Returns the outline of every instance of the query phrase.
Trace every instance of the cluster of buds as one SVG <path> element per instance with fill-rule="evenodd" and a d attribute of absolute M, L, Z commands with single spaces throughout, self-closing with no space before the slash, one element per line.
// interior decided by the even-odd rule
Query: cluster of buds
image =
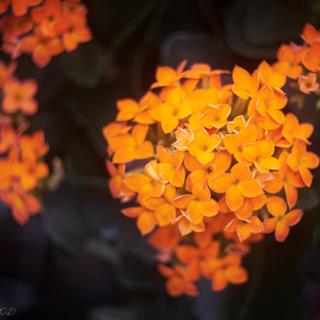
<path fill-rule="evenodd" d="M 2 91 L 3 98 L 2 103 L 2 114 L 0 114 L 0 200 L 7 206 L 11 208 L 13 218 L 20 224 L 25 224 L 29 220 L 29 216 L 41 212 L 41 205 L 36 195 L 41 185 L 40 181 L 49 175 L 49 169 L 47 165 L 43 160 L 43 156 L 49 151 L 49 145 L 44 142 L 44 136 L 43 131 L 37 131 L 30 135 L 24 133 L 28 128 L 28 124 L 25 120 L 25 115 L 29 115 L 34 114 L 37 110 L 38 106 L 36 101 L 33 97 L 37 91 L 37 85 L 36 81 L 32 79 L 28 79 L 21 82 L 13 76 L 16 65 L 11 63 L 8 67 L 0 60 L 0 87 Z"/>
<path fill-rule="evenodd" d="M 87 26 L 87 8 L 77 0 L 67 0 L 62 2 L 59 0 L 4 0 L 0 2 L 0 14 L 5 13 L 11 5 L 11 13 L 6 14 L 0 21 L 0 29 L 3 34 L 3 45 L 2 50 L 11 55 L 12 60 L 18 58 L 23 52 L 32 54 L 32 60 L 37 66 L 41 68 L 47 65 L 50 61 L 52 57 L 61 53 L 65 50 L 68 52 L 75 50 L 79 43 L 87 42 L 93 38 L 90 30 Z"/>
<path fill-rule="evenodd" d="M 282 60 L 271 67 L 265 60 L 251 75 L 241 67 L 235 66 L 232 73 L 233 83 L 222 85 L 221 77 L 229 71 L 213 70 L 207 64 L 193 64 L 189 70 L 184 70 L 187 61 L 182 62 L 176 70 L 169 67 L 158 67 L 156 74 L 156 81 L 149 90 L 138 102 L 132 99 L 117 100 L 118 114 L 115 121 L 103 127 L 103 134 L 108 143 L 108 153 L 112 161 L 105 160 L 110 176 L 110 190 L 114 198 L 127 202 L 135 200 L 139 204 L 122 210 L 124 215 L 137 219 L 137 226 L 143 236 L 149 234 L 147 242 L 158 251 L 156 257 L 160 274 L 167 279 L 166 286 L 167 292 L 172 296 L 188 295 L 193 296 L 199 294 L 194 282 L 202 276 L 212 280 L 212 290 L 217 291 L 222 290 L 229 284 L 242 284 L 248 280 L 248 273 L 241 265 L 242 257 L 251 251 L 250 243 L 261 241 L 266 233 L 274 233 L 277 241 L 285 241 L 291 227 L 298 223 L 304 213 L 299 208 L 294 209 L 298 196 L 298 188 L 311 187 L 313 177 L 310 170 L 319 166 L 319 157 L 307 149 L 314 126 L 306 123 L 300 124 L 296 116 L 291 113 L 284 114 L 282 110 L 287 105 L 287 98 L 282 89 L 288 76 L 299 76 L 302 71 L 294 65 L 286 68 L 286 61 Z M 279 57 L 288 57 L 287 46 L 280 50 Z"/>

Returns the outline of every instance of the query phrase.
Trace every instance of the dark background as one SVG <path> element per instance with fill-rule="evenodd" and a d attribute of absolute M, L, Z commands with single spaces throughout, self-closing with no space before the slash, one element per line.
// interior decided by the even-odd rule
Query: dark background
<path fill-rule="evenodd" d="M 105 168 L 106 144 L 101 134 L 101 128 L 116 117 L 116 100 L 127 97 L 140 98 L 153 81 L 157 65 L 168 65 L 175 68 L 183 59 L 188 59 L 187 67 L 196 62 L 206 62 L 216 69 L 232 69 L 236 64 L 252 72 L 264 58 L 270 63 L 275 61 L 277 48 L 283 43 L 295 42 L 301 44 L 300 35 L 306 22 L 320 28 L 320 1 L 204 0 L 136 0 L 132 1 L 90 0 L 84 2 L 88 8 L 88 23 L 92 31 L 94 40 L 80 45 L 77 50 L 54 57 L 49 65 L 40 71 L 32 62 L 30 56 L 24 55 L 18 59 L 17 75 L 20 79 L 35 78 L 39 84 L 38 94 L 39 112 L 31 118 L 32 125 L 28 132 L 43 128 L 50 150 L 46 160 L 50 166 L 56 155 L 64 162 L 66 177 L 57 190 L 43 192 L 43 213 L 31 218 L 25 227 L 18 226 L 11 217 L 10 210 L 0 204 L 0 307 L 16 308 L 15 319 L 49 320 L 54 319 L 85 320 L 196 320 L 244 319 L 253 320 L 320 320 L 320 214 L 318 205 L 320 181 L 319 169 L 314 171 L 315 177 L 312 189 L 304 190 L 299 197 L 298 207 L 303 208 L 305 214 L 299 224 L 293 227 L 285 243 L 276 243 L 273 235 L 267 236 L 264 242 L 253 245 L 252 252 L 243 260 L 251 278 L 245 285 L 231 286 L 219 293 L 212 292 L 209 281 L 202 279 L 196 283 L 201 295 L 197 297 L 169 298 L 165 292 L 164 281 L 156 271 L 152 249 L 146 245 L 133 220 L 123 216 L 120 211 L 123 206 L 111 198 L 107 186 L 108 175 Z M 296 114 L 301 122 L 311 122 L 315 127 L 311 150 L 320 154 L 320 116 L 315 106 L 316 98 L 311 94 L 301 108 L 291 101 L 286 109 Z M 291 100 L 294 93 L 288 82 L 284 89 Z M 0 57 L 8 63 L 8 56 L 1 53 Z M 0 314 L 0 319 L 9 317 Z"/>

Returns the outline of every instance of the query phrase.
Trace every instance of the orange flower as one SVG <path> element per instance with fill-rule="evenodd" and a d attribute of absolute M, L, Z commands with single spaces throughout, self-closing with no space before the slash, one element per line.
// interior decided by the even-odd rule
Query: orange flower
<path fill-rule="evenodd" d="M 169 250 L 167 251 L 172 251 L 180 241 L 181 240 L 181 236 L 179 233 L 178 229 L 177 224 L 171 225 L 164 226 L 155 230 L 152 234 L 148 236 L 147 241 L 147 243 L 153 247 L 158 250 L 165 249 Z"/>
<path fill-rule="evenodd" d="M 284 150 L 279 156 L 279 160 L 281 164 L 280 169 L 276 172 L 271 173 L 276 178 L 269 180 L 265 181 L 263 187 L 267 192 L 271 193 L 275 193 L 279 192 L 282 188 L 284 186 L 288 204 L 290 209 L 295 206 L 298 196 L 296 188 L 300 188 L 305 186 L 305 184 L 301 178 L 299 172 L 294 172 L 289 166 L 287 162 L 289 156 L 288 152 Z"/>
<path fill-rule="evenodd" d="M 313 177 L 309 169 L 316 169 L 319 165 L 319 157 L 315 154 L 311 152 L 307 152 L 306 145 L 302 140 L 298 140 L 293 144 L 292 151 L 287 160 L 288 164 L 292 170 L 296 172 L 299 171 L 302 179 L 307 186 L 310 187 L 312 182 Z"/>
<path fill-rule="evenodd" d="M 46 154 L 49 150 L 49 145 L 45 141 L 44 134 L 42 130 L 39 130 L 34 132 L 32 136 L 24 135 L 21 136 L 20 141 L 20 145 L 22 152 L 22 159 L 26 159 L 27 158 L 35 161 Z"/>
<path fill-rule="evenodd" d="M 156 225 L 156 219 L 154 210 L 156 209 L 156 205 L 157 205 L 156 201 L 154 201 L 152 208 L 151 210 L 149 205 L 148 208 L 147 208 L 143 206 L 139 207 L 133 207 L 127 208 L 122 210 L 122 213 L 126 216 L 132 218 L 137 218 L 137 226 L 140 231 L 142 235 L 145 235 L 151 232 L 152 232 Z M 162 203 L 162 199 L 158 198 L 159 203 Z"/>
<path fill-rule="evenodd" d="M 149 105 L 148 101 L 148 94 L 152 95 L 148 92 L 145 96 L 140 99 L 139 104 L 133 99 L 122 99 L 117 101 L 117 107 L 119 111 L 119 112 L 116 119 L 118 121 L 127 121 L 133 119 L 137 122 L 139 123 L 146 124 L 152 124 L 156 122 L 152 117 L 148 109 Z"/>
<path fill-rule="evenodd" d="M 178 260 L 185 264 L 187 264 L 191 262 L 198 265 L 197 269 L 204 274 L 208 273 L 207 272 L 207 260 L 217 258 L 220 252 L 220 241 L 210 241 L 209 243 L 199 248 L 189 245 L 178 245 L 176 248 L 175 253 Z"/>
<path fill-rule="evenodd" d="M 192 195 L 188 194 L 175 198 L 173 204 L 175 207 L 183 210 L 187 209 L 187 214 L 190 219 L 192 223 L 197 224 L 201 223 L 204 216 L 211 217 L 217 214 L 219 208 L 217 203 L 211 198 L 211 194 L 209 189 L 203 184 L 200 183 L 195 185 L 192 189 Z"/>
<path fill-rule="evenodd" d="M 239 131 L 247 126 L 248 124 L 245 120 L 245 119 L 243 115 L 239 115 L 232 120 L 234 121 L 230 121 L 227 123 L 227 127 L 228 133 L 239 133 Z"/>
<path fill-rule="evenodd" d="M 221 140 L 221 139 L 218 135 L 214 134 L 210 136 L 209 135 L 207 131 L 202 127 L 199 128 L 199 129 L 194 132 L 192 141 L 188 144 L 188 150 L 192 156 L 196 157 L 202 164 L 206 164 L 213 160 L 214 156 L 214 154 L 213 150 L 217 147 Z"/>
<path fill-rule="evenodd" d="M 231 154 L 225 151 L 215 152 L 215 156 L 212 161 L 205 165 L 201 164 L 197 159 L 190 155 L 185 159 L 185 164 L 187 168 L 191 172 L 188 177 L 186 183 L 186 190 L 191 191 L 194 185 L 198 183 L 202 183 L 207 186 L 208 186 L 215 177 L 227 171 L 231 164 Z"/>
<path fill-rule="evenodd" d="M 173 68 L 165 66 L 166 67 L 158 67 L 156 73 L 156 78 L 157 82 L 153 83 L 150 88 L 151 89 L 159 87 L 163 87 L 173 85 L 175 85 L 178 80 L 182 77 L 182 72 L 187 62 L 187 60 L 183 60 L 178 66 L 176 72 Z"/>
<path fill-rule="evenodd" d="M 227 119 L 231 111 L 231 107 L 227 104 L 218 104 L 220 105 L 212 106 L 208 106 L 203 109 L 203 115 L 200 119 L 200 122 L 204 127 L 209 129 L 214 128 L 218 129 L 222 128 L 226 123 L 227 125 Z"/>
<path fill-rule="evenodd" d="M 302 211 L 299 209 L 294 210 L 285 215 L 287 208 L 285 201 L 281 198 L 276 196 L 271 196 L 267 204 L 267 208 L 269 212 L 273 217 L 273 218 L 268 219 L 263 222 L 264 230 L 265 233 L 272 233 L 275 229 L 275 236 L 276 240 L 280 242 L 284 241 L 287 237 L 291 228 L 288 227 L 293 226 L 299 222 L 302 217 Z"/>
<path fill-rule="evenodd" d="M 25 16 L 26 17 L 18 17 L 10 15 L 7 15 L 0 19 L 0 29 L 3 35 L 3 41 L 5 42 L 18 37 L 32 30 L 33 26 L 33 25 L 29 17 Z"/>
<path fill-rule="evenodd" d="M 86 15 L 80 12 L 69 14 L 67 19 L 63 19 L 62 23 L 56 25 L 56 29 L 59 34 L 63 34 L 62 37 L 62 42 L 64 47 L 67 52 L 70 52 L 76 49 L 80 43 L 88 42 L 92 39 L 92 35 L 90 30 L 87 26 L 87 22 Z"/>
<path fill-rule="evenodd" d="M 310 94 L 310 92 L 314 92 L 318 90 L 319 86 L 319 84 L 317 81 L 317 75 L 314 73 L 309 73 L 305 76 L 301 75 L 298 79 L 299 90 L 307 94 Z"/>
<path fill-rule="evenodd" d="M 22 82 L 18 81 L 18 80 L 6 82 L 4 86 L 4 98 L 2 106 L 2 110 L 6 113 L 12 114 L 20 110 L 23 113 L 27 115 L 32 115 L 36 113 L 38 109 L 38 105 L 35 99 L 32 99 L 38 90 L 38 86 L 35 80 L 31 79 L 27 79 Z"/>
<path fill-rule="evenodd" d="M 318 42 L 314 42 L 310 47 L 309 54 L 305 55 L 303 59 L 302 60 L 303 65 L 309 70 L 313 72 L 317 72 L 320 71 L 320 43 Z"/>
<path fill-rule="evenodd" d="M 49 169 L 46 163 L 42 162 L 38 162 L 38 163 L 29 159 L 25 159 L 23 162 L 15 164 L 14 169 L 14 175 L 18 177 L 20 179 L 22 187 L 26 190 L 30 190 L 34 189 L 37 185 L 38 184 L 38 180 L 44 179 L 49 173 Z"/>
<path fill-rule="evenodd" d="M 263 83 L 268 86 L 273 87 L 279 88 L 279 89 L 283 87 L 286 81 L 286 76 L 280 73 L 276 72 L 274 72 L 269 64 L 265 61 L 263 61 L 259 66 L 258 70 L 259 70 L 262 83 Z"/>
<path fill-rule="evenodd" d="M 246 145 L 251 144 L 256 142 L 257 138 L 257 134 L 255 126 L 249 126 L 240 130 L 239 133 L 235 134 L 230 134 L 225 136 L 223 141 L 225 146 L 229 153 L 234 155 L 235 159 L 239 162 L 245 162 L 251 164 L 244 156 L 243 151 Z"/>
<path fill-rule="evenodd" d="M 168 133 L 174 130 L 179 124 L 179 120 L 184 118 L 188 116 L 192 113 L 192 108 L 190 104 L 186 101 L 183 102 L 183 94 L 179 88 L 172 91 L 168 98 L 166 102 L 159 105 L 150 111 L 153 118 L 157 121 L 161 121 L 162 128 L 164 133 Z"/>
<path fill-rule="evenodd" d="M 264 117 L 268 115 L 275 121 L 281 124 L 285 122 L 285 117 L 281 110 L 285 107 L 287 103 L 287 99 L 281 91 L 277 90 L 273 90 L 269 87 L 265 85 L 250 102 L 251 108 L 254 106 L 260 115 Z"/>
<path fill-rule="evenodd" d="M 252 216 L 248 218 L 243 218 L 237 217 L 230 222 L 225 228 L 224 230 L 228 232 L 236 232 L 238 237 L 240 241 L 241 242 L 247 239 L 251 236 L 251 233 L 259 233 L 263 231 L 264 229 L 262 223 L 259 218 L 255 216 Z"/>
<path fill-rule="evenodd" d="M 42 32 L 39 26 L 34 28 L 34 32 L 32 35 L 28 35 L 21 39 L 21 46 L 24 51 L 28 53 L 32 53 L 32 60 L 39 68 L 43 68 L 45 66 L 51 61 L 51 57 L 59 54 L 63 51 L 63 47 L 60 39 L 56 38 L 52 39 L 45 36 Z"/>
<path fill-rule="evenodd" d="M 306 23 L 305 27 L 304 27 L 302 35 L 301 33 L 301 38 L 306 42 L 309 44 L 311 44 L 316 41 L 320 39 L 320 31 L 318 31 L 311 25 L 307 23 Z"/>
<path fill-rule="evenodd" d="M 249 97 L 253 97 L 254 94 L 258 91 L 260 84 L 259 74 L 259 70 L 255 70 L 252 76 L 244 69 L 236 65 L 233 71 L 232 76 L 234 83 L 232 90 L 236 95 L 243 99 L 248 99 Z"/>
<path fill-rule="evenodd" d="M 174 265 L 173 269 L 165 265 L 159 264 L 157 268 L 159 272 L 163 277 L 168 279 L 165 285 L 167 293 L 171 296 L 176 297 L 180 296 L 184 294 L 191 296 L 198 296 L 198 291 L 196 287 L 192 281 L 198 280 L 194 276 L 194 270 L 197 266 L 196 265 L 189 267 L 184 268 L 183 266 L 179 265 Z"/>
<path fill-rule="evenodd" d="M 11 5 L 13 13 L 16 16 L 22 16 L 26 14 L 27 14 L 28 8 L 29 7 L 31 7 L 39 5 L 43 0 L 11 0 Z"/>
<path fill-rule="evenodd" d="M 16 186 L 13 191 L 5 192 L 1 194 L 1 199 L 6 206 L 10 206 L 12 211 L 12 215 L 15 221 L 20 224 L 23 225 L 27 223 L 29 219 L 30 215 L 35 215 L 41 211 L 41 206 L 39 200 L 33 195 L 27 193 Z"/>
<path fill-rule="evenodd" d="M 176 222 L 178 222 L 178 228 L 181 235 L 182 236 L 184 236 L 191 233 L 192 232 L 204 232 L 205 230 L 205 226 L 203 222 L 203 221 L 197 224 L 192 223 L 189 216 L 188 215 L 184 210 L 179 210 L 181 214 L 181 215 L 176 218 Z"/>
<path fill-rule="evenodd" d="M 52 38 L 56 37 L 57 33 L 55 29 L 55 25 L 57 21 L 57 17 L 58 19 L 60 17 L 62 13 L 62 9 L 61 4 L 59 0 L 46 0 L 43 6 L 32 9 L 31 14 L 31 16 L 33 20 L 36 24 L 40 24 L 40 28 L 44 35 L 49 37 Z"/>
<path fill-rule="evenodd" d="M 163 198 L 148 196 L 141 199 L 141 204 L 147 208 L 155 210 L 155 217 L 158 224 L 162 227 L 175 222 L 176 218 L 176 209 L 173 204 L 174 199 L 176 194 L 176 188 L 170 185 L 166 185 L 163 194 Z"/>
<path fill-rule="evenodd" d="M 245 163 L 238 163 L 231 169 L 231 173 L 225 173 L 218 176 L 213 180 L 211 186 L 213 191 L 220 193 L 226 193 L 226 199 L 228 207 L 233 211 L 239 209 L 242 205 L 244 201 L 244 197 L 250 198 L 255 197 L 263 193 L 262 189 L 260 185 L 255 179 L 251 178 L 251 174 L 248 165 Z"/>
<path fill-rule="evenodd" d="M 301 66 L 299 65 L 300 61 L 296 59 L 294 52 L 290 45 L 282 45 L 279 49 L 277 53 L 277 57 L 278 61 L 272 67 L 275 72 L 283 73 L 284 74 L 288 77 L 293 79 L 297 79 L 298 76 L 300 76 L 303 70 Z"/>
<path fill-rule="evenodd" d="M 279 169 L 280 165 L 280 161 L 272 156 L 275 150 L 274 144 L 272 140 L 264 140 L 255 144 L 248 145 L 244 148 L 243 153 L 245 157 L 248 161 L 253 162 L 255 166 L 260 172 L 264 173 L 268 173 L 270 169 L 274 170 Z"/>
<path fill-rule="evenodd" d="M 126 133 L 118 135 L 109 139 L 110 146 L 115 152 L 113 159 L 113 163 L 121 163 L 128 162 L 132 161 L 136 159 L 143 159 L 151 157 L 154 155 L 154 151 L 152 143 L 149 141 L 145 141 L 149 126 L 142 124 L 138 124 L 132 129 L 131 135 Z"/>
<path fill-rule="evenodd" d="M 282 133 L 286 140 L 290 142 L 292 144 L 295 140 L 300 139 L 304 141 L 305 143 L 310 144 L 310 143 L 307 139 L 312 135 L 313 131 L 313 125 L 306 123 L 299 124 L 299 122 L 296 116 L 291 113 L 286 114 L 286 119 L 284 124 Z"/>
<path fill-rule="evenodd" d="M 236 285 L 245 283 L 248 279 L 248 274 L 246 270 L 241 266 L 241 259 L 239 255 L 231 254 L 226 256 L 222 259 L 216 259 L 208 261 L 208 268 L 210 268 L 212 273 L 212 291 L 220 291 L 224 289 L 228 286 L 228 283 L 234 284 Z"/>
<path fill-rule="evenodd" d="M 204 108 L 207 106 L 215 106 L 219 104 L 219 96 L 218 92 L 216 88 L 212 88 L 208 90 L 195 90 L 192 94 L 185 98 L 185 100 L 189 102 L 191 104 L 193 112 L 190 117 L 189 120 L 190 127 L 192 131 L 195 131 L 201 126 L 200 119 L 202 117 Z"/>
<path fill-rule="evenodd" d="M 185 169 L 181 164 L 183 157 L 180 161 L 178 157 L 179 154 L 177 150 L 173 158 L 170 153 L 164 148 L 160 145 L 158 145 L 157 148 L 157 152 L 159 159 L 160 164 L 159 165 L 160 170 L 163 177 L 163 180 L 167 181 L 173 186 L 177 187 L 181 187 L 184 185 L 185 177 Z"/>
<path fill-rule="evenodd" d="M 124 183 L 129 189 L 135 192 L 139 193 L 138 198 L 139 202 L 144 196 L 149 196 L 160 197 L 165 190 L 165 184 L 167 183 L 162 181 L 162 177 L 160 173 L 159 165 L 157 164 L 156 160 L 155 160 L 148 163 L 145 167 L 145 174 L 147 175 L 141 174 L 133 174 L 125 178 Z"/>
<path fill-rule="evenodd" d="M 127 126 L 123 123 L 120 123 L 112 122 L 110 123 L 104 127 L 103 126 L 102 132 L 104 137 L 107 141 L 109 144 L 110 138 L 114 137 L 118 135 L 127 133 L 131 130 L 132 126 Z"/>
<path fill-rule="evenodd" d="M 187 151 L 187 146 L 190 141 L 191 141 L 192 137 L 191 133 L 187 132 L 187 131 L 182 129 L 179 127 L 176 132 L 176 137 L 177 141 L 174 143 L 172 145 L 182 152 Z"/>
<path fill-rule="evenodd" d="M 131 201 L 135 197 L 135 193 L 128 188 L 124 183 L 123 181 L 125 177 L 125 164 L 120 164 L 119 163 L 118 168 L 108 160 L 106 160 L 106 166 L 110 175 L 111 175 L 111 179 L 109 181 L 109 189 L 111 193 L 114 198 L 122 198 L 120 202 L 126 202 Z"/>

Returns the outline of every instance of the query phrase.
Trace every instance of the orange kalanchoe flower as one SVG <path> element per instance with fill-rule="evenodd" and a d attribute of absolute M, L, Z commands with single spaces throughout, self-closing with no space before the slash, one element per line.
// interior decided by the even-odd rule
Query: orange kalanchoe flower
<path fill-rule="evenodd" d="M 231 107 L 227 104 L 218 104 L 220 105 L 212 106 L 208 106 L 203 109 L 203 115 L 200 119 L 200 124 L 206 128 L 210 129 L 214 128 L 219 129 L 226 125 L 227 121 L 227 119 L 231 111 Z"/>
<path fill-rule="evenodd" d="M 222 259 L 216 259 L 210 260 L 208 264 L 209 264 L 208 268 L 211 269 L 212 277 L 212 291 L 220 291 L 224 289 L 228 286 L 228 283 L 235 284 L 240 284 L 245 283 L 248 279 L 248 274 L 246 270 L 241 266 L 241 259 L 239 255 L 231 254 L 226 256 Z"/>
<path fill-rule="evenodd" d="M 235 134 L 226 135 L 224 138 L 224 144 L 228 152 L 233 155 L 238 162 L 245 162 L 251 164 L 245 157 L 243 153 L 244 148 L 248 145 L 250 144 L 254 144 L 256 142 L 257 138 L 257 134 L 255 126 L 249 126 L 240 130 L 239 133 Z"/>
<path fill-rule="evenodd" d="M 272 140 L 263 140 L 263 141 L 252 144 L 245 147 L 243 153 L 245 157 L 249 162 L 254 163 L 255 167 L 261 172 L 268 173 L 270 169 L 275 170 L 280 169 L 280 164 L 279 160 L 271 156 L 274 154 L 275 150 L 274 144 Z"/>
<path fill-rule="evenodd" d="M 228 207 L 233 211 L 239 209 L 242 205 L 244 201 L 245 197 L 252 198 L 250 197 L 255 197 L 263 193 L 263 191 L 259 183 L 255 179 L 251 178 L 251 173 L 247 164 L 245 163 L 238 163 L 231 169 L 231 173 L 225 173 L 218 176 L 213 180 L 211 184 L 213 191 L 220 193 L 226 193 L 226 199 Z"/>
<path fill-rule="evenodd" d="M 284 74 L 277 72 L 273 71 L 272 67 L 265 61 L 263 61 L 259 66 L 258 71 L 259 69 L 261 80 L 261 82 L 266 85 L 271 87 L 281 89 L 284 85 L 286 81 L 286 77 Z"/>
<path fill-rule="evenodd" d="M 174 199 L 173 205 L 177 208 L 183 210 L 187 210 L 187 214 L 189 217 L 192 223 L 197 224 L 201 223 L 204 216 L 211 217 L 217 214 L 219 209 L 217 202 L 212 199 L 211 198 L 210 190 L 203 184 L 200 183 L 195 185 L 192 189 L 192 195 L 186 194 L 188 195 L 183 195 Z"/>
<path fill-rule="evenodd" d="M 279 49 L 277 53 L 277 57 L 278 61 L 272 67 L 275 72 L 278 72 L 284 74 L 288 77 L 293 79 L 297 79 L 301 74 L 303 70 L 302 66 L 300 65 L 300 61 L 296 58 L 293 50 L 290 45 L 282 45 Z"/>
<path fill-rule="evenodd" d="M 194 132 L 192 141 L 187 145 L 188 149 L 188 150 L 192 156 L 196 157 L 202 164 L 206 164 L 213 160 L 214 156 L 214 154 L 213 150 L 217 147 L 221 140 L 221 139 L 218 135 L 214 134 L 210 136 L 206 130 L 202 127 L 201 127 L 196 131 Z"/>
<path fill-rule="evenodd" d="M 306 22 L 305 28 L 304 26 L 303 33 L 301 34 L 301 38 L 306 42 L 309 44 L 311 44 L 316 41 L 319 41 L 320 39 L 320 31 L 317 31 L 314 27 L 307 23 Z"/>
<path fill-rule="evenodd" d="M 253 97 L 254 94 L 258 91 L 260 84 L 259 74 L 259 70 L 255 70 L 252 76 L 244 69 L 240 67 L 236 66 L 235 67 L 232 74 L 232 75 L 234 83 L 232 90 L 236 95 L 243 99 L 248 99 L 249 97 Z"/>
<path fill-rule="evenodd" d="M 191 296 L 197 296 L 198 292 L 197 288 L 192 281 L 198 280 L 197 279 L 194 274 L 194 269 L 198 267 L 195 264 L 188 268 L 185 268 L 180 265 L 174 265 L 173 269 L 165 265 L 159 264 L 158 269 L 159 273 L 164 277 L 168 279 L 165 285 L 167 291 L 171 296 L 176 297 L 180 296 L 184 294 Z M 196 276 L 198 273 L 196 269 Z"/>
<path fill-rule="evenodd" d="M 60 39 L 56 38 L 49 38 L 44 35 L 43 34 L 39 26 L 34 29 L 34 34 L 25 36 L 21 41 L 21 46 L 23 50 L 27 53 L 32 53 L 32 60 L 38 67 L 42 68 L 48 64 L 51 60 L 52 56 L 58 55 L 63 51 L 63 47 Z"/>
<path fill-rule="evenodd" d="M 307 152 L 306 144 L 302 140 L 298 140 L 293 144 L 292 151 L 287 160 L 288 164 L 292 170 L 296 172 L 299 171 L 302 179 L 307 186 L 310 187 L 312 182 L 312 175 L 309 169 L 316 169 L 319 165 L 319 157 L 311 152 Z"/>
<path fill-rule="evenodd" d="M 21 82 L 17 80 L 7 82 L 4 86 L 4 98 L 2 106 L 2 110 L 6 113 L 11 114 L 20 111 L 27 115 L 32 115 L 36 113 L 38 109 L 38 105 L 35 99 L 32 99 L 38 90 L 38 86 L 35 80 L 28 79 Z"/>
<path fill-rule="evenodd" d="M 310 47 L 309 53 L 305 55 L 303 59 L 302 60 L 304 66 L 309 70 L 313 72 L 317 72 L 320 71 L 320 43 L 318 42 L 314 42 Z"/>
<path fill-rule="evenodd" d="M 275 236 L 276 240 L 280 242 L 284 241 L 287 237 L 291 228 L 288 227 L 293 226 L 299 222 L 302 217 L 302 211 L 299 209 L 294 210 L 286 214 L 287 207 L 285 201 L 281 198 L 277 196 L 271 196 L 268 201 L 267 206 L 268 211 L 273 217 L 264 221 L 263 224 L 265 233 L 269 233 L 275 231 Z"/>
<path fill-rule="evenodd" d="M 168 133 L 174 130 L 179 125 L 179 120 L 184 118 L 188 116 L 193 112 L 191 105 L 187 101 L 183 102 L 183 92 L 178 88 L 172 91 L 167 100 L 166 103 L 161 104 L 156 107 L 152 110 L 151 109 L 151 114 L 155 120 L 160 121 L 163 129 L 164 133 Z"/>
<path fill-rule="evenodd" d="M 247 239 L 251 236 L 251 233 L 255 233 L 254 234 L 262 232 L 264 229 L 261 221 L 258 217 L 254 216 L 253 216 L 246 218 L 241 218 L 236 216 L 236 218 L 231 221 L 225 228 L 224 230 L 227 232 L 236 232 L 238 237 L 240 241 L 241 242 Z"/>
<path fill-rule="evenodd" d="M 136 159 L 143 159 L 151 157 L 154 155 L 154 149 L 152 143 L 149 141 L 145 141 L 145 140 L 149 127 L 149 125 L 139 124 L 132 129 L 131 135 L 126 133 L 118 135 L 109 139 L 111 149 L 115 151 L 113 159 L 113 163 L 122 163 L 129 162 Z"/>
<path fill-rule="evenodd" d="M 317 81 L 317 75 L 314 73 L 309 73 L 305 76 L 299 76 L 298 81 L 299 88 L 301 92 L 308 94 L 310 94 L 310 92 L 314 92 L 318 90 L 319 86 L 319 84 Z"/>

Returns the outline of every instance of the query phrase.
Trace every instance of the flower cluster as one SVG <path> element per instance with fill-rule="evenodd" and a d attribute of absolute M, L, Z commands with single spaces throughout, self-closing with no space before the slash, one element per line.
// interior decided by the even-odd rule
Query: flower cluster
<path fill-rule="evenodd" d="M 282 45 L 279 49 L 277 55 L 277 62 L 274 63 L 272 67 L 275 72 L 281 73 L 292 79 L 297 79 L 296 89 L 305 94 L 309 94 L 313 92 L 319 95 L 319 83 L 317 78 L 317 74 L 320 70 L 320 31 L 317 31 L 314 27 L 309 24 L 306 24 L 300 37 L 304 40 L 303 46 L 299 46 L 293 43 L 290 45 Z"/>
<path fill-rule="evenodd" d="M 62 2 L 58 0 L 4 0 L 0 2 L 0 14 L 5 13 L 11 5 L 11 12 L 2 17 L 0 21 L 0 30 L 3 35 L 3 45 L 2 50 L 11 55 L 12 60 L 18 57 L 24 52 L 32 55 L 32 59 L 37 66 L 41 68 L 47 65 L 50 61 L 52 57 L 61 53 L 65 50 L 69 52 L 77 48 L 78 44 L 92 40 L 91 30 L 87 27 L 87 8 L 77 0 L 67 0 Z"/>
<path fill-rule="evenodd" d="M 176 70 L 169 67 L 158 67 L 156 74 L 156 81 L 145 95 L 138 101 L 129 98 L 117 101 L 118 114 L 116 120 L 103 128 L 103 134 L 108 143 L 108 153 L 112 161 L 105 160 L 110 176 L 110 190 L 113 197 L 125 202 L 136 200 L 138 204 L 123 210 L 124 215 L 136 219 L 138 228 L 142 235 L 150 234 L 147 240 L 158 252 L 156 259 L 161 263 L 158 267 L 160 274 L 167 279 L 166 284 L 167 292 L 172 296 L 188 295 L 193 296 L 199 294 L 194 282 L 202 276 L 212 280 L 212 290 L 217 291 L 222 290 L 229 284 L 242 284 L 248 280 L 248 273 L 241 265 L 242 257 L 250 251 L 250 243 L 262 240 L 265 233 L 274 232 L 277 241 L 285 241 L 291 227 L 298 223 L 304 213 L 299 209 L 293 209 L 298 199 L 298 188 L 311 187 L 313 177 L 310 170 L 319 166 L 319 157 L 307 149 L 314 128 L 311 124 L 299 122 L 296 116 L 291 113 L 283 114 L 288 99 L 282 89 L 288 77 L 301 75 L 302 69 L 294 64 L 287 68 L 287 61 L 281 58 L 289 56 L 288 51 L 278 55 L 281 61 L 271 66 L 264 60 L 252 74 L 236 65 L 232 73 L 233 83 L 224 85 L 221 79 L 229 71 L 213 70 L 207 64 L 193 64 L 189 70 L 184 70 L 187 61 L 182 62 Z M 320 56 L 320 50 L 313 49 L 316 53 Z"/>
<path fill-rule="evenodd" d="M 36 101 L 33 97 L 37 91 L 37 83 L 32 79 L 28 79 L 22 82 L 16 79 L 13 75 L 16 65 L 11 63 L 8 67 L 0 60 L 0 87 L 3 93 L 2 108 L 2 114 L 0 114 L 0 200 L 7 206 L 11 207 L 13 218 L 20 224 L 25 224 L 29 220 L 29 216 L 41 212 L 41 205 L 36 195 L 40 185 L 40 181 L 49 175 L 49 168 L 43 161 L 43 156 L 49 151 L 49 145 L 44 142 L 44 136 L 43 131 L 39 130 L 30 135 L 23 133 L 28 129 L 28 125 L 23 114 L 28 115 L 34 114 L 37 110 L 38 106 Z"/>

